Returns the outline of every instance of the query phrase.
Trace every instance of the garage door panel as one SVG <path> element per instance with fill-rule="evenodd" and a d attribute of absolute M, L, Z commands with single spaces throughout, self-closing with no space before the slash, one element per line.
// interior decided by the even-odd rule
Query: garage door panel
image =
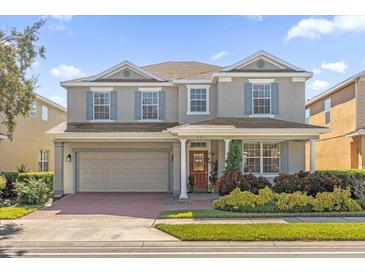
<path fill-rule="evenodd" d="M 81 152 L 79 157 L 78 184 L 78 191 L 85 192 L 162 192 L 167 191 L 168 179 L 168 153 L 164 152 Z"/>

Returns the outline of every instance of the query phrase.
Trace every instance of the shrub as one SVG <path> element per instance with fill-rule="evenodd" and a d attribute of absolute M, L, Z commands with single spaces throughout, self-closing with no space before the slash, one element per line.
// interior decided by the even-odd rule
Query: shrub
<path fill-rule="evenodd" d="M 312 203 L 314 211 L 354 211 L 361 210 L 360 205 L 354 201 L 351 197 L 351 193 L 349 189 L 346 190 L 335 187 L 333 192 L 328 192 L 318 193 Z"/>
<path fill-rule="evenodd" d="M 0 195 L 2 192 L 6 187 L 6 178 L 4 176 L 0 175 Z"/>
<path fill-rule="evenodd" d="M 303 188 L 306 193 L 314 197 L 319 193 L 324 192 L 331 192 L 333 191 L 335 187 L 341 187 L 341 180 L 337 177 L 333 175 L 319 172 L 315 172 L 311 174 L 310 174 L 304 178 L 303 182 L 304 184 Z"/>
<path fill-rule="evenodd" d="M 302 177 L 300 177 L 299 173 L 293 175 L 281 173 L 276 177 L 274 179 L 274 183 L 272 187 L 272 188 L 275 193 L 286 193 L 303 192 L 303 182 Z"/>
<path fill-rule="evenodd" d="M 365 196 L 364 196 L 360 198 L 356 201 L 364 211 L 365 209 Z"/>
<path fill-rule="evenodd" d="M 252 174 L 241 174 L 238 178 L 237 187 L 239 187 L 241 191 L 249 191 L 255 194 L 258 194 L 260 189 L 262 189 L 266 187 L 271 187 L 271 185 L 267 178 L 262 176 L 258 177 Z"/>
<path fill-rule="evenodd" d="M 21 164 L 21 165 L 17 167 L 18 174 L 19 173 L 27 173 L 28 171 L 27 165 L 25 164 Z"/>
<path fill-rule="evenodd" d="M 274 204 L 272 203 L 274 196 L 272 192 L 269 188 L 265 188 L 260 190 L 258 195 L 252 193 L 248 191 L 242 191 L 238 188 L 236 188 L 228 195 L 219 198 L 212 203 L 216 209 L 229 211 L 248 212 L 273 212 L 276 210 Z"/>
<path fill-rule="evenodd" d="M 226 163 L 226 167 L 225 172 L 239 172 L 240 170 L 241 165 L 242 161 L 241 144 L 241 141 L 236 140 L 232 140 L 229 145 L 229 149 L 225 163 Z"/>
<path fill-rule="evenodd" d="M 54 177 L 52 172 L 31 172 L 27 173 L 22 173 L 18 175 L 18 181 L 26 181 L 33 178 L 36 180 L 42 180 L 45 182 L 48 189 L 53 190 L 53 179 Z"/>
<path fill-rule="evenodd" d="M 293 193 L 285 193 L 277 194 L 276 197 L 277 201 L 276 203 L 277 207 L 280 211 L 289 212 L 308 212 L 312 210 L 312 206 L 311 205 L 313 198 L 313 197 L 306 195 L 301 192 L 295 192 Z"/>
<path fill-rule="evenodd" d="M 47 186 L 47 185 L 44 179 L 36 179 L 32 177 L 26 180 L 18 181 L 15 184 L 15 188 L 17 195 L 19 201 L 30 204 L 38 204 L 46 202 L 49 196 L 50 190 Z"/>
<path fill-rule="evenodd" d="M 216 184 L 218 192 L 220 196 L 226 195 L 230 193 L 237 187 L 237 183 L 241 174 L 240 172 L 233 172 L 229 171 L 224 173 L 225 174 L 219 177 L 218 177 Z"/>
<path fill-rule="evenodd" d="M 6 185 L 5 190 L 4 188 L 1 195 L 0 193 L 0 198 L 6 199 L 10 198 L 14 198 L 16 195 L 14 187 L 14 185 L 18 176 L 18 173 L 16 172 L 1 172 L 0 175 L 5 177 L 6 181 Z"/>

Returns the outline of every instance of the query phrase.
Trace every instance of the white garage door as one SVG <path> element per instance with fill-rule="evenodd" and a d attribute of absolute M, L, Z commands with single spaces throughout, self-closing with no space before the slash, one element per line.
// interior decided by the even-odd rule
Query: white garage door
<path fill-rule="evenodd" d="M 78 191 L 81 192 L 166 192 L 168 188 L 168 153 L 164 152 L 80 152 L 78 166 Z"/>

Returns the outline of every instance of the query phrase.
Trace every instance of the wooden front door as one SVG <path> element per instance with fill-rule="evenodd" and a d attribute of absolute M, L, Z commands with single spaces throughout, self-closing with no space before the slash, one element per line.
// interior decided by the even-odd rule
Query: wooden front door
<path fill-rule="evenodd" d="M 194 178 L 194 190 L 207 190 L 208 188 L 208 152 L 206 151 L 190 151 L 190 157 L 189 161 L 190 165 L 190 173 Z"/>

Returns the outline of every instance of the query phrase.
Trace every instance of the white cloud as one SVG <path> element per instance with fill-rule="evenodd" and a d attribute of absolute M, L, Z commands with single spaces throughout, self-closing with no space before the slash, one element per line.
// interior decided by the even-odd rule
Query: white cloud
<path fill-rule="evenodd" d="M 52 23 L 48 25 L 48 29 L 52 31 L 58 32 L 63 31 L 68 31 L 68 29 L 65 25 L 61 24 L 56 24 Z"/>
<path fill-rule="evenodd" d="M 316 91 L 324 89 L 328 87 L 329 87 L 330 83 L 326 81 L 318 80 L 317 80 L 313 81 L 313 82 L 309 84 L 309 88 L 311 88 L 311 89 Z"/>
<path fill-rule="evenodd" d="M 312 73 L 316 75 L 321 73 L 323 71 L 320 69 L 315 68 L 311 71 L 314 72 Z"/>
<path fill-rule="evenodd" d="M 67 22 L 71 21 L 73 16 L 69 15 L 51 15 L 53 16 L 49 16 L 52 18 L 59 21 L 63 22 Z"/>
<path fill-rule="evenodd" d="M 303 19 L 300 21 L 288 31 L 287 35 L 284 40 L 287 41 L 294 38 L 300 37 L 312 39 L 319 38 L 327 34 L 349 32 L 356 32 L 365 31 L 365 16 L 335 16 L 330 19 L 322 18 L 313 18 Z"/>
<path fill-rule="evenodd" d="M 322 62 L 321 64 L 321 68 L 324 69 L 341 73 L 345 73 L 347 68 L 348 68 L 347 64 L 343 61 L 338 61 L 340 62 L 327 63 L 329 62 Z"/>
<path fill-rule="evenodd" d="M 263 21 L 263 16 L 261 15 L 251 15 L 249 16 L 245 16 L 248 18 L 254 21 L 258 21 L 259 22 Z"/>
<path fill-rule="evenodd" d="M 67 65 L 63 64 L 49 70 L 51 74 L 52 75 L 57 78 L 64 79 L 62 80 L 76 78 L 85 76 L 85 73 L 83 72 L 78 68 L 71 65 Z"/>
<path fill-rule="evenodd" d="M 231 54 L 226 51 L 222 51 L 220 52 L 219 52 L 211 56 L 209 60 L 211 61 L 209 62 L 213 62 L 225 57 Z"/>
<path fill-rule="evenodd" d="M 51 96 L 50 99 L 56 103 L 61 105 L 64 106 L 65 106 L 65 100 L 62 98 L 58 96 Z"/>

